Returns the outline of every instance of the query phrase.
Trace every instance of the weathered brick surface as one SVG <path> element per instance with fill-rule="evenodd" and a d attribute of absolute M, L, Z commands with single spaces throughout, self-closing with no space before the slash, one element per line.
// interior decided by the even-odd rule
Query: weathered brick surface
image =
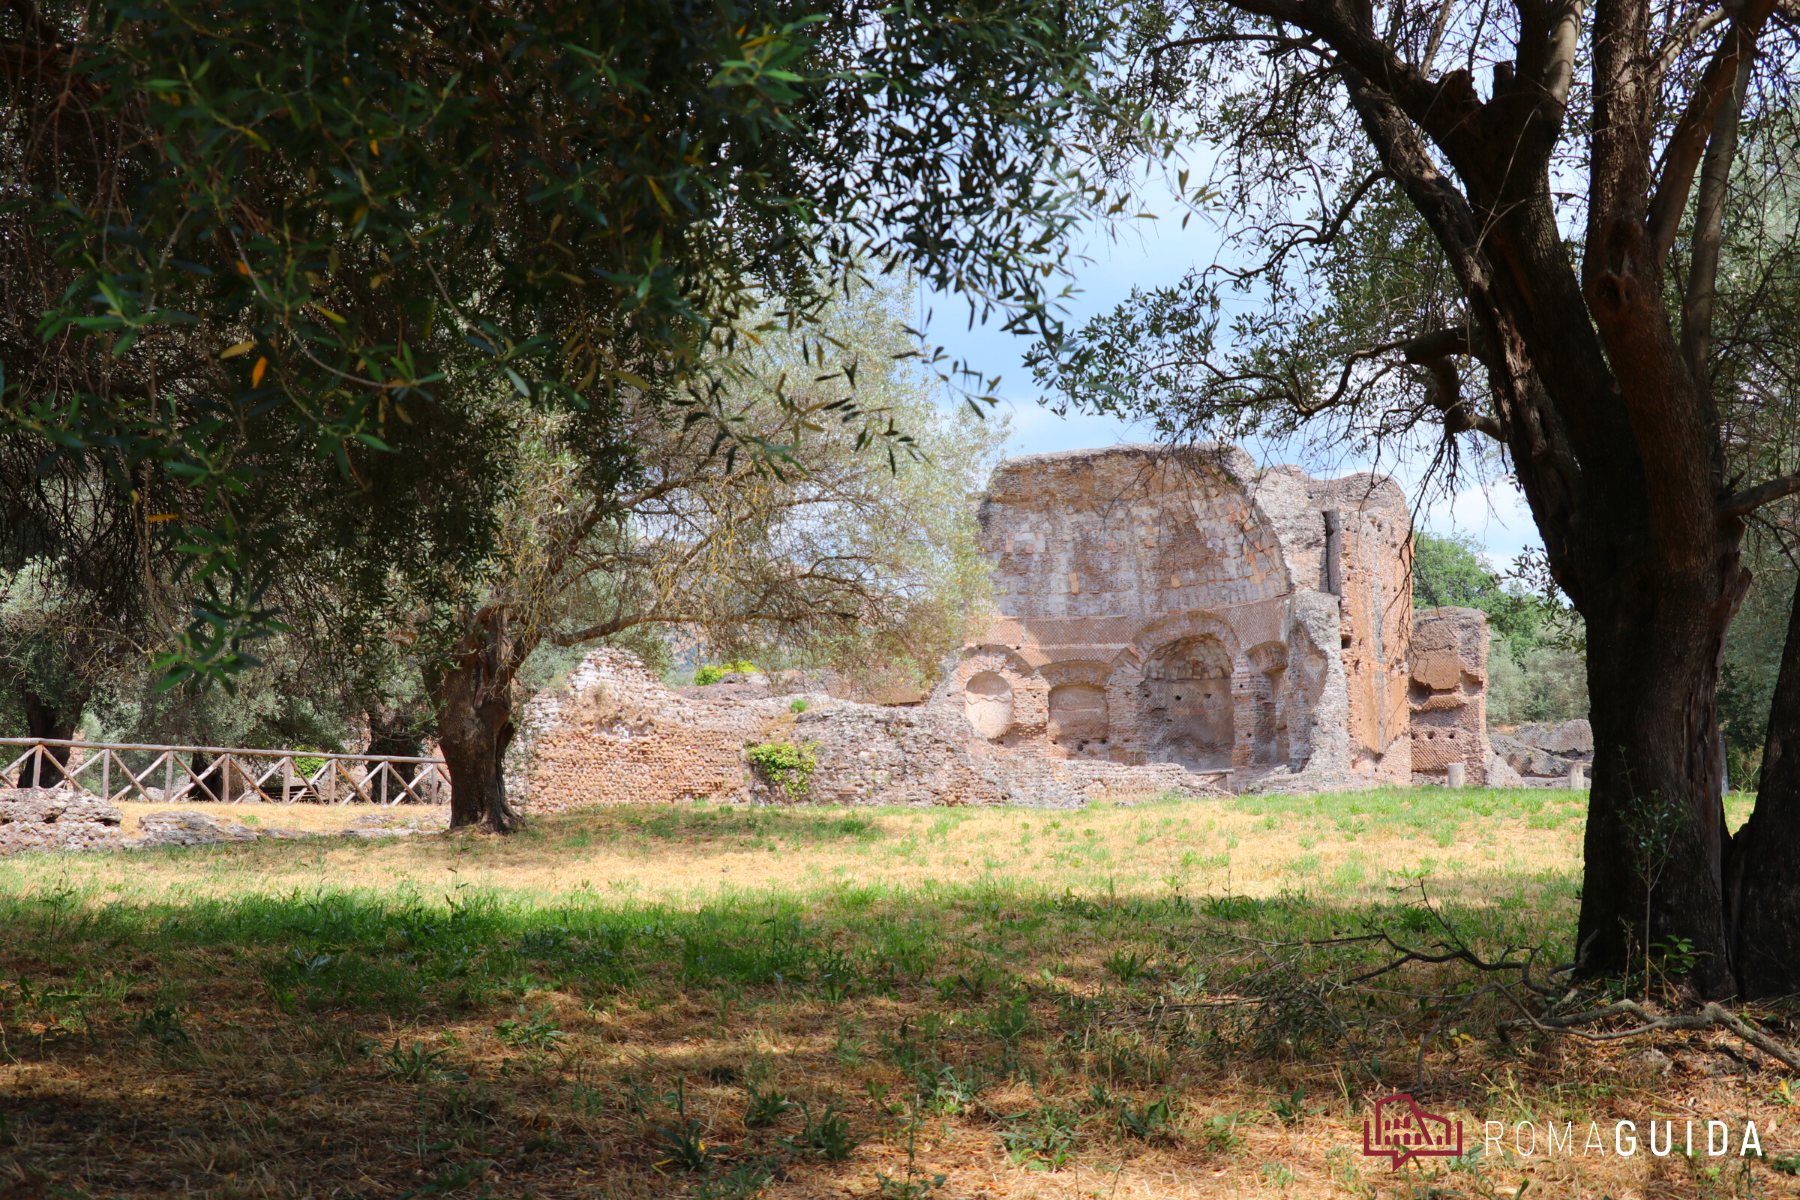
<path fill-rule="evenodd" d="M 119 827 L 123 817 L 121 810 L 94 795 L 67 788 L 37 789 L 0 789 L 0 856 L 27 851 L 87 850 L 112 848 L 121 845 L 123 840 Z"/>
<path fill-rule="evenodd" d="M 589 655 L 561 689 L 541 694 L 527 705 L 518 735 L 508 753 L 508 793 L 539 813 L 595 803 L 653 803 L 704 797 L 737 798 L 747 797 L 749 781 L 742 750 L 786 710 L 789 700 L 700 701 L 679 696 L 627 652 L 606 647 Z"/>
<path fill-rule="evenodd" d="M 1158 792 L 1213 793 L 1209 781 L 1170 763 L 1140 771 L 1102 762 L 1067 763 L 990 753 L 954 705 L 883 707 L 809 695 L 810 710 L 794 715 L 791 697 L 706 701 L 677 694 L 623 650 L 603 649 L 590 654 L 563 689 L 532 700 L 508 763 L 508 792 L 528 811 L 546 812 L 599 803 L 661 803 L 690 798 L 740 799 L 763 803 L 789 803 L 789 793 L 758 777 L 745 760 L 746 745 L 771 740 L 806 746 L 817 761 L 804 796 L 806 802 L 845 804 L 1022 804 L 1047 807 L 1078 807 L 1096 795 Z"/>
<path fill-rule="evenodd" d="M 1490 633 L 1486 615 L 1472 608 L 1446 607 L 1421 611 L 1414 617 L 1410 668 L 1411 678 L 1410 695 L 1413 770 L 1420 782 L 1445 782 L 1449 763 L 1463 762 L 1467 786 L 1488 785 L 1495 757 L 1487 736 L 1485 701 Z"/>
<path fill-rule="evenodd" d="M 1407 554 L 1411 524 L 1403 495 L 1391 480 L 1369 474 L 1322 482 L 1291 466 L 1261 470 L 1237 447 L 1214 445 L 1178 454 L 1143 445 L 1020 457 L 1002 463 L 980 508 L 983 544 L 994 564 L 997 621 L 965 650 L 954 671 L 955 697 L 979 735 L 997 753 L 1131 765 L 1172 762 L 1199 771 L 1231 770 L 1241 781 L 1276 774 L 1326 786 L 1410 778 L 1406 650 L 1411 621 Z"/>

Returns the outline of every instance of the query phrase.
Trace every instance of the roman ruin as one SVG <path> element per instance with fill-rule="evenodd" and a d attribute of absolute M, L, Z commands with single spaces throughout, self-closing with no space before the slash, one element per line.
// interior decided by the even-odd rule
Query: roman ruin
<path fill-rule="evenodd" d="M 1259 468 L 1241 448 L 1219 444 L 1176 450 L 1140 445 L 1009 458 L 999 465 L 978 508 L 981 542 L 993 566 L 993 613 L 985 628 L 951 656 L 935 689 L 916 706 L 868 705 L 816 692 L 797 714 L 787 695 L 713 701 L 700 689 L 671 690 L 623 651 L 597 650 L 565 686 L 531 701 L 509 761 L 509 789 L 533 811 L 597 802 L 651 802 L 685 798 L 800 799 L 750 769 L 744 747 L 775 740 L 809 748 L 815 762 L 803 798 L 816 802 L 1080 804 L 1099 794 L 1264 790 L 1301 791 L 1448 781 L 1453 773 L 1479 785 L 1496 769 L 1485 736 L 1486 618 L 1470 609 L 1411 610 L 1410 509 L 1393 479 L 1368 473 L 1321 481 L 1294 466 Z"/>

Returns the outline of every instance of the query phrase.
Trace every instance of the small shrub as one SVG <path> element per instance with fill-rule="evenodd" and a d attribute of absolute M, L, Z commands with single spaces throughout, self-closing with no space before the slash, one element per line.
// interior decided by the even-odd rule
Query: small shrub
<path fill-rule="evenodd" d="M 1035 1022 L 1028 1003 L 1023 996 L 997 1007 L 986 1014 L 984 1022 L 992 1035 L 1010 1047 L 1034 1026 Z"/>
<path fill-rule="evenodd" d="M 1147 959 L 1141 957 L 1134 951 L 1128 955 L 1124 951 L 1120 950 L 1112 953 L 1104 962 L 1104 968 L 1123 985 L 1129 985 L 1138 980 L 1155 974 L 1150 968 Z"/>
<path fill-rule="evenodd" d="M 1202 909 L 1205 914 L 1213 919 L 1230 921 L 1247 920 L 1261 916 L 1264 908 L 1263 902 L 1250 897 L 1227 895 L 1206 897 L 1202 902 Z"/>
<path fill-rule="evenodd" d="M 787 1093 L 776 1090 L 761 1092 L 752 1083 L 748 1086 L 749 1102 L 742 1120 L 746 1128 L 762 1128 L 776 1123 L 784 1113 L 800 1108 Z"/>
<path fill-rule="evenodd" d="M 186 1045 L 191 1040 L 184 1027 L 182 1014 L 171 1005 L 158 1005 L 150 1011 L 140 1015 L 137 1022 L 137 1031 L 142 1035 L 147 1036 L 166 1046 Z"/>
<path fill-rule="evenodd" d="M 661 1156 L 655 1163 L 657 1167 L 672 1165 L 688 1171 L 704 1171 L 710 1166 L 712 1155 L 704 1140 L 704 1127 L 698 1119 L 682 1116 L 672 1123 L 652 1127 L 652 1140 L 656 1153 Z"/>
<path fill-rule="evenodd" d="M 798 714 L 806 712 L 810 706 L 804 698 L 797 698 L 791 702 L 789 707 L 791 712 Z"/>
<path fill-rule="evenodd" d="M 1237 1130 L 1240 1117 L 1234 1114 L 1211 1117 L 1199 1131 L 1199 1138 L 1204 1148 L 1211 1153 L 1222 1155 L 1232 1155 L 1242 1147 L 1244 1140 Z"/>
<path fill-rule="evenodd" d="M 517 1048 L 530 1048 L 543 1049 L 552 1047 L 566 1036 L 546 1015 L 531 1015 L 522 1020 L 509 1020 L 501 1022 L 496 1026 L 496 1033 L 505 1044 Z"/>
<path fill-rule="evenodd" d="M 713 1157 L 704 1140 L 704 1124 L 685 1113 L 685 1078 L 678 1079 L 675 1091 L 657 1098 L 673 1109 L 674 1121 L 651 1125 L 648 1130 L 653 1147 L 660 1157 L 654 1164 L 658 1167 L 672 1165 L 688 1171 L 701 1172 L 709 1170 Z M 641 1103 L 649 1097 L 646 1089 L 627 1078 L 627 1084 L 634 1092 L 633 1100 Z"/>
<path fill-rule="evenodd" d="M 753 769 L 771 785 L 784 791 L 790 800 L 798 802 L 806 799 L 810 789 L 810 779 L 817 764 L 813 748 L 796 746 L 790 743 L 761 743 L 750 745 L 747 749 L 748 760 Z"/>
<path fill-rule="evenodd" d="M 1298 1124 L 1306 1116 L 1306 1106 L 1304 1102 L 1305 1088 L 1301 1086 L 1296 1088 L 1286 1096 L 1277 1098 L 1270 1109 L 1279 1122 L 1286 1125 Z"/>
<path fill-rule="evenodd" d="M 816 1120 L 804 1103 L 802 1109 L 805 1115 L 805 1126 L 800 1134 L 790 1139 L 783 1139 L 783 1143 L 796 1152 L 812 1153 L 834 1162 L 845 1160 L 863 1140 L 851 1136 L 847 1117 L 836 1110 L 830 1103 Z"/>
<path fill-rule="evenodd" d="M 768 1160 L 735 1163 L 730 1169 L 698 1184 L 694 1193 L 695 1200 L 747 1200 L 761 1193 L 775 1177 L 774 1165 Z"/>
<path fill-rule="evenodd" d="M 1124 1132 L 1141 1140 L 1152 1140 L 1164 1132 L 1172 1121 L 1172 1112 L 1168 1098 L 1164 1097 L 1153 1103 L 1140 1106 L 1124 1103 L 1119 1107 L 1119 1124 Z"/>
<path fill-rule="evenodd" d="M 986 1084 L 978 1068 L 972 1066 L 960 1073 L 954 1065 L 944 1065 L 932 1073 L 922 1072 L 915 1078 L 921 1102 L 940 1114 L 947 1116 L 957 1114 L 966 1106 L 973 1103 Z"/>
<path fill-rule="evenodd" d="M 443 1070 L 443 1061 L 448 1050 L 427 1050 L 422 1042 L 415 1041 L 410 1048 L 403 1051 L 397 1038 L 391 1046 L 383 1067 L 383 1074 L 401 1082 L 422 1083 L 445 1079 L 467 1079 L 463 1075 Z"/>
<path fill-rule="evenodd" d="M 1078 1120 L 1072 1113 L 1045 1103 L 1037 1111 L 1025 1113 L 1011 1119 L 1009 1126 L 1000 1136 L 1015 1164 L 1056 1172 L 1073 1157 L 1077 1142 L 1076 1125 Z"/>

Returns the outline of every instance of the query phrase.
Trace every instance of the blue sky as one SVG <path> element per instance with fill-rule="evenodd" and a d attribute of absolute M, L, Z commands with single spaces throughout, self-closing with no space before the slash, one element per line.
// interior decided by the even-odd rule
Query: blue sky
<path fill-rule="evenodd" d="M 968 307 L 956 297 L 922 295 L 921 315 L 929 314 L 928 339 L 987 376 L 1002 376 L 997 392 L 1013 424 L 1009 453 L 1020 454 L 1095 447 L 1153 440 L 1152 431 L 1114 418 L 1071 412 L 1065 419 L 1038 403 L 1040 394 L 1022 360 L 1030 340 L 983 326 L 967 329 Z M 1172 203 L 1156 220 L 1137 221 L 1111 239 L 1092 235 L 1083 249 L 1087 260 L 1077 266 L 1078 290 L 1066 318 L 1073 325 L 1107 311 L 1125 299 L 1134 285 L 1151 287 L 1176 283 L 1190 268 L 1212 261 L 1220 241 L 1215 227 L 1197 214 L 1181 229 L 1181 214 Z M 1522 498 L 1508 480 L 1481 487 L 1469 482 L 1453 497 L 1436 498 L 1418 511 L 1417 484 L 1428 462 L 1428 452 L 1382 463 L 1380 468 L 1399 479 L 1414 502 L 1417 528 L 1472 536 L 1495 566 L 1504 569 L 1524 549 L 1541 543 Z M 1338 475 L 1368 468 L 1368 462 L 1350 461 L 1329 464 L 1303 463 L 1316 473 Z M 1271 456 L 1266 447 L 1246 446 L 1260 461 Z M 1293 462 L 1297 457 L 1291 450 L 1277 457 Z"/>

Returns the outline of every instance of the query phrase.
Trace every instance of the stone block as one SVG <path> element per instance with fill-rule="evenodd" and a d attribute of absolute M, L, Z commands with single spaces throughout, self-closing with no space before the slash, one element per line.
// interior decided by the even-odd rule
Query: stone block
<path fill-rule="evenodd" d="M 1517 742 L 1558 755 L 1576 755 L 1590 757 L 1595 752 L 1591 726 L 1586 719 L 1578 718 L 1557 724 L 1526 724 L 1518 726 L 1510 736 Z"/>

